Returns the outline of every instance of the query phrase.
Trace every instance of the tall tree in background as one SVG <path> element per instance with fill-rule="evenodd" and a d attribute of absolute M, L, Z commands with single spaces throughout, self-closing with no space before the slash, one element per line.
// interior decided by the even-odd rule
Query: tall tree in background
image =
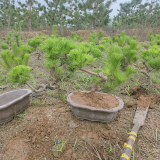
<path fill-rule="evenodd" d="M 146 13 L 147 8 L 149 4 L 150 3 L 146 3 L 143 5 L 141 4 L 142 0 L 132 0 L 131 2 L 123 3 L 120 4 L 120 10 L 117 11 L 119 11 L 118 15 L 114 17 L 113 22 L 113 26 L 117 26 L 124 24 L 128 26 L 131 26 L 135 21 L 135 23 L 139 23 L 139 20 L 142 16 L 143 13 L 143 18 L 145 18 L 144 16 Z"/>
<path fill-rule="evenodd" d="M 84 1 L 82 0 L 81 1 L 75 0 L 71 0 L 67 2 L 69 3 L 69 5 L 68 9 L 68 13 L 67 15 L 69 16 L 68 23 L 77 30 L 77 29 L 82 28 L 83 28 L 85 22 L 87 25 L 87 20 L 88 20 L 86 16 L 85 15 L 86 11 L 86 7 Z"/>
<path fill-rule="evenodd" d="M 39 27 L 42 27 L 47 26 L 46 16 L 47 14 L 46 6 L 45 5 L 41 5 L 41 3 L 38 3 L 37 12 L 38 10 L 38 15 L 36 23 Z M 41 11 L 41 16 L 40 14 Z"/>
<path fill-rule="evenodd" d="M 18 5 L 17 7 L 13 6 L 15 0 L 0 0 L 0 8 L 1 6 L 0 15 L 0 19 L 2 23 L 0 23 L 0 27 L 5 26 L 11 26 L 13 27 L 15 22 L 20 22 L 18 21 L 24 20 L 24 22 L 22 28 L 28 28 L 30 32 L 32 28 L 36 28 L 44 26 L 50 26 L 51 29 L 53 24 L 60 26 L 61 26 L 61 32 L 63 35 L 63 26 L 67 26 L 69 22 L 69 24 L 76 29 L 85 29 L 89 27 L 90 25 L 90 28 L 95 27 L 102 27 L 107 26 L 110 21 L 109 14 L 112 10 L 110 8 L 111 4 L 117 0 L 43 0 L 46 2 L 47 6 L 42 5 L 35 0 L 26 0 L 24 4 L 21 0 L 18 1 Z M 14 17 L 12 13 L 12 11 L 14 13 Z"/>
<path fill-rule="evenodd" d="M 0 19 L 0 23 L 1 21 L 0 26 L 6 26 L 7 19 L 7 15 L 6 11 L 8 7 L 8 2 L 4 0 L 0 0 L 0 16 L 1 14 Z"/>
<path fill-rule="evenodd" d="M 102 0 L 86 0 L 86 3 L 85 4 L 87 9 L 87 13 L 89 17 L 90 21 L 90 28 L 97 26 L 100 26 L 98 25 L 102 26 L 103 21 L 105 21 L 105 24 L 109 23 L 109 13 L 113 10 L 109 10 L 110 7 L 113 2 L 116 2 L 116 0 L 106 0 L 108 1 Z"/>
<path fill-rule="evenodd" d="M 147 1 L 146 3 L 142 4 L 142 0 L 132 0 L 131 2 L 120 4 L 120 9 L 118 15 L 114 17 L 113 22 L 113 26 L 120 26 L 122 25 L 131 27 L 135 27 L 139 25 L 144 25 L 142 26 L 150 25 L 153 23 L 158 25 L 159 19 L 159 14 L 160 6 L 158 2 L 160 0 L 152 1 Z"/>
<path fill-rule="evenodd" d="M 113 11 L 110 8 L 111 4 L 114 2 L 116 2 L 116 0 L 83 0 L 79 1 L 77 0 L 73 0 L 71 4 L 70 5 L 69 14 L 70 12 L 69 17 L 71 17 L 72 18 L 68 21 L 74 23 L 74 25 L 75 29 L 79 28 L 83 28 L 90 27 L 90 28 L 97 27 L 107 26 L 110 21 L 109 17 L 109 13 Z"/>
<path fill-rule="evenodd" d="M 26 0 L 26 1 L 25 3 L 21 3 L 19 0 L 18 3 L 20 5 L 19 10 L 20 8 L 20 12 L 24 13 L 19 16 L 21 17 L 20 20 L 25 20 L 24 25 L 27 26 L 28 26 L 29 32 L 31 32 L 32 26 L 32 19 L 34 20 L 36 18 L 35 15 L 35 8 L 34 6 L 35 4 L 38 5 L 38 2 L 35 0 Z"/>
<path fill-rule="evenodd" d="M 11 9 L 10 4 L 10 0 L 8 0 L 9 9 L 8 22 L 8 28 L 10 28 L 10 18 L 11 14 L 10 13 Z"/>
<path fill-rule="evenodd" d="M 29 7 L 28 11 L 29 9 L 29 32 L 31 32 L 31 26 L 32 28 L 31 23 L 31 16 L 32 16 L 31 12 L 31 8 L 34 4 L 38 4 L 39 3 L 35 0 L 29 0 L 25 2 L 27 3 Z"/>
<path fill-rule="evenodd" d="M 52 25 L 55 24 L 59 23 L 57 21 L 57 19 L 58 17 L 62 19 L 60 20 L 65 20 L 62 18 L 66 18 L 64 16 L 66 12 L 66 8 L 65 5 L 67 1 L 68 0 L 51 0 L 53 1 L 44 0 L 46 3 L 48 7 L 47 9 L 48 9 L 47 15 L 46 16 L 48 24 L 49 22 L 50 29 L 52 29 Z"/>
<path fill-rule="evenodd" d="M 15 15 L 16 17 L 15 12 L 16 14 L 15 5 L 15 0 L 10 0 L 12 1 L 8 0 L 0 0 L 0 27 L 9 28 L 15 23 Z"/>

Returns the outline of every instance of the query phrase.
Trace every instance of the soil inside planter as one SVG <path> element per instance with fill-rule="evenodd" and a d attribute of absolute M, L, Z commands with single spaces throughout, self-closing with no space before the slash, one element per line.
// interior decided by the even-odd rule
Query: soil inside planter
<path fill-rule="evenodd" d="M 83 105 L 89 106 L 97 108 L 108 109 L 108 110 L 113 108 L 118 107 L 119 103 L 119 100 L 113 96 L 109 94 L 100 94 L 93 92 L 87 92 L 89 93 L 81 92 L 78 92 L 74 93 L 71 97 L 72 101 L 73 101 L 78 104 Z"/>

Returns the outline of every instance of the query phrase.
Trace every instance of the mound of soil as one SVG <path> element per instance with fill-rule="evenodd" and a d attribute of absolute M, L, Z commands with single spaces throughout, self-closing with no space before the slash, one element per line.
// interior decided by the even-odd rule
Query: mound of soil
<path fill-rule="evenodd" d="M 129 101 L 129 104 L 128 102 L 127 107 L 131 107 L 137 105 L 138 108 L 139 106 L 139 110 L 146 110 L 147 107 L 150 106 L 150 108 L 155 108 L 155 104 L 156 105 L 160 104 L 160 96 L 159 94 L 149 95 L 149 92 L 141 87 L 139 87 L 132 89 L 130 92 L 131 97 L 135 98 L 133 99 L 138 99 L 138 103 L 136 105 L 133 101 Z"/>
<path fill-rule="evenodd" d="M 138 110 L 146 110 L 146 109 L 150 104 L 151 102 L 151 98 L 149 96 L 145 97 L 146 96 L 142 95 L 138 98 L 138 102 L 137 107 L 139 107 Z"/>
<path fill-rule="evenodd" d="M 148 95 L 148 91 L 146 90 L 141 87 L 137 87 L 135 88 L 130 90 L 129 94 L 130 92 L 130 94 L 134 99 L 138 99 L 141 95 L 147 96 Z"/>
<path fill-rule="evenodd" d="M 88 41 L 89 39 L 90 33 L 92 33 L 96 32 L 98 35 L 100 30 L 77 30 L 79 31 L 75 31 L 74 33 L 79 34 L 85 39 L 82 41 Z M 108 36 L 106 32 L 104 31 L 102 31 L 103 37 L 107 37 Z"/>
<path fill-rule="evenodd" d="M 78 104 L 89 106 L 97 108 L 110 109 L 117 107 L 118 107 L 119 103 L 118 99 L 117 99 L 113 96 L 109 94 L 99 94 L 95 92 L 87 92 L 89 93 L 81 92 L 78 92 L 74 93 L 71 97 L 72 101 L 73 101 Z"/>
<path fill-rule="evenodd" d="M 151 97 L 151 101 L 152 101 L 156 104 L 160 103 L 160 94 L 156 94 L 149 96 Z"/>

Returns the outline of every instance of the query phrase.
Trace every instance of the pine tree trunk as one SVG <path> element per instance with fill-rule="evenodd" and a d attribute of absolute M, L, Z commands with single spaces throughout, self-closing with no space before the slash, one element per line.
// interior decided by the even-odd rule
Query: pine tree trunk
<path fill-rule="evenodd" d="M 90 20 L 89 28 L 92 29 L 92 20 Z"/>
<path fill-rule="evenodd" d="M 31 0 L 29 0 L 29 32 L 31 32 Z"/>
<path fill-rule="evenodd" d="M 77 19 L 75 17 L 75 22 L 74 26 L 75 24 L 74 30 L 78 31 L 77 30 Z"/>
<path fill-rule="evenodd" d="M 10 28 L 10 15 L 11 17 L 10 12 L 10 0 L 8 1 L 9 5 L 9 11 L 8 24 L 8 28 Z"/>
<path fill-rule="evenodd" d="M 54 20 L 54 18 L 51 20 L 50 27 L 51 34 L 53 34 L 52 29 L 53 24 Z"/>
<path fill-rule="evenodd" d="M 61 35 L 62 37 L 64 32 L 63 31 L 63 24 L 61 20 Z"/>
<path fill-rule="evenodd" d="M 52 32 L 52 27 L 55 20 L 56 15 L 57 11 L 58 3 L 55 8 L 55 12 L 51 21 L 50 26 L 51 34 Z"/>

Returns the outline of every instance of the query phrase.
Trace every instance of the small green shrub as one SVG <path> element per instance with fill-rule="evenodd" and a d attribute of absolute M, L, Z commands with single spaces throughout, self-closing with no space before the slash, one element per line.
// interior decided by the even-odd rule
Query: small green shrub
<path fill-rule="evenodd" d="M 117 36 L 119 37 L 114 38 L 113 42 L 114 41 L 117 42 L 119 46 L 123 46 L 122 47 L 125 45 L 126 39 L 125 35 L 125 31 L 121 31 L 123 32 Z"/>
<path fill-rule="evenodd" d="M 73 51 L 72 49 L 68 55 L 68 59 L 69 63 L 68 69 L 71 71 L 74 71 L 88 65 L 92 64 L 96 59 L 91 56 L 92 55 L 84 54 L 83 55 L 82 50 L 78 49 L 73 49 Z"/>
<path fill-rule="evenodd" d="M 18 65 L 20 66 L 17 66 L 11 70 L 8 74 L 9 80 L 10 82 L 14 83 L 16 82 L 20 84 L 24 83 L 30 79 L 31 77 L 31 67 L 26 66 L 22 65 Z"/>
<path fill-rule="evenodd" d="M 75 41 L 79 41 L 77 40 L 82 41 L 83 41 L 84 37 L 83 39 L 82 35 L 74 33 L 73 31 L 71 34 L 71 39 Z"/>
<path fill-rule="evenodd" d="M 98 36 L 98 40 L 100 40 L 103 36 L 103 34 L 101 30 L 100 29 Z"/>
<path fill-rule="evenodd" d="M 130 76 L 131 74 L 135 72 L 135 70 L 128 62 L 124 70 L 124 66 L 124 62 L 123 60 L 126 55 L 123 53 L 123 49 L 115 44 L 114 44 L 110 46 L 107 51 L 108 54 L 106 62 L 106 66 L 102 68 L 102 71 L 104 75 L 108 77 L 108 79 L 106 83 L 106 86 L 111 89 L 126 81 Z M 132 53 L 130 52 L 129 52 L 130 54 Z M 130 64 L 132 62 L 131 60 Z"/>
<path fill-rule="evenodd" d="M 81 34 L 79 40 L 82 42 L 84 39 L 82 36 Z"/>
<path fill-rule="evenodd" d="M 6 69 L 8 70 L 12 68 L 13 64 L 13 59 L 14 55 L 12 53 L 11 54 L 9 50 L 6 50 L 2 52 L 1 53 L 2 60 L 0 60 L 0 65 L 1 65 Z"/>
<path fill-rule="evenodd" d="M 91 55 L 95 58 L 101 58 L 103 55 L 102 51 L 98 48 L 100 47 L 93 47 L 91 50 Z"/>
<path fill-rule="evenodd" d="M 52 28 L 52 34 L 56 36 L 57 26 L 58 25 L 53 25 Z"/>
<path fill-rule="evenodd" d="M 27 55 L 28 50 L 28 46 L 24 44 L 20 44 L 22 45 L 19 47 L 18 47 L 16 42 L 13 42 L 12 45 L 12 54 L 9 50 L 5 50 L 2 52 L 1 53 L 2 60 L 0 60 L 0 65 L 1 65 L 7 70 L 9 70 L 15 66 L 20 65 L 27 65 L 29 60 L 29 56 L 30 57 L 28 53 Z"/>
<path fill-rule="evenodd" d="M 29 48 L 26 44 L 21 43 L 20 47 L 18 47 L 16 42 L 13 42 L 12 45 L 12 52 L 14 56 L 14 61 L 16 61 L 15 66 L 17 66 L 17 61 L 19 65 L 27 65 L 28 64 L 29 58 L 30 57 L 28 53 L 27 55 Z"/>
<path fill-rule="evenodd" d="M 9 49 L 9 48 L 8 44 L 3 44 L 2 42 L 1 47 L 1 48 L 5 50 L 8 49 Z"/>
<path fill-rule="evenodd" d="M 16 57 L 14 58 L 15 66 L 21 65 L 22 63 L 22 59 L 18 57 Z"/>
<path fill-rule="evenodd" d="M 111 43 L 112 41 L 111 37 L 104 37 L 100 42 L 99 40 L 99 45 L 106 45 L 106 43 Z"/>
<path fill-rule="evenodd" d="M 155 37 L 151 31 L 150 34 L 150 39 L 152 47 L 154 45 L 160 45 L 160 34 L 156 34 Z"/>
<path fill-rule="evenodd" d="M 20 35 L 20 31 L 21 31 L 24 20 L 21 20 L 19 23 L 14 25 L 14 29 L 12 33 L 14 37 L 18 47 L 19 47 L 21 40 L 22 42 L 22 37 Z"/>
<path fill-rule="evenodd" d="M 98 34 L 95 32 L 91 33 L 90 34 L 88 43 L 89 42 L 94 42 L 92 43 L 96 44 L 99 38 L 98 39 Z"/>
<path fill-rule="evenodd" d="M 100 30 L 98 34 L 96 32 L 90 33 L 89 40 L 89 42 L 93 42 L 95 45 L 99 40 L 100 42 L 100 40 L 103 36 L 103 34 L 101 30 Z"/>
<path fill-rule="evenodd" d="M 27 40 L 29 46 L 33 47 L 34 49 L 35 51 L 37 47 L 41 44 L 42 40 L 37 38 L 38 37 L 35 37 Z"/>
<path fill-rule="evenodd" d="M 129 65 L 133 62 L 136 62 L 138 59 L 137 53 L 139 52 L 137 52 L 140 48 L 140 46 L 137 46 L 138 42 L 139 41 L 134 40 L 130 40 L 130 41 L 129 45 L 124 46 L 123 49 L 123 55 L 122 62 L 123 66 L 125 66 Z"/>
<path fill-rule="evenodd" d="M 142 47 L 147 48 L 149 48 L 150 45 L 147 43 L 141 43 Z"/>
<path fill-rule="evenodd" d="M 52 73 L 53 76 L 54 74 L 54 78 L 57 79 L 60 75 L 60 70 L 57 70 L 61 63 L 62 64 L 68 64 L 67 57 L 68 53 L 74 48 L 76 47 L 74 43 L 71 41 L 65 38 L 49 38 L 45 41 L 44 42 L 43 47 L 42 47 L 45 53 L 45 61 L 46 67 L 50 69 Z"/>
<path fill-rule="evenodd" d="M 79 35 L 74 33 L 73 31 L 71 34 L 72 41 L 73 40 L 77 41 L 79 39 Z"/>
<path fill-rule="evenodd" d="M 142 59 L 144 59 L 148 65 L 152 68 L 153 68 L 157 70 L 160 68 L 160 47 L 158 45 L 154 45 L 152 46 L 147 50 L 142 51 L 141 54 Z"/>
<path fill-rule="evenodd" d="M 22 65 L 27 65 L 28 64 L 29 58 L 30 57 L 29 54 L 26 54 L 23 56 Z"/>
<path fill-rule="evenodd" d="M 27 52 L 27 53 L 31 53 L 35 50 L 34 49 L 33 47 L 28 47 Z"/>

